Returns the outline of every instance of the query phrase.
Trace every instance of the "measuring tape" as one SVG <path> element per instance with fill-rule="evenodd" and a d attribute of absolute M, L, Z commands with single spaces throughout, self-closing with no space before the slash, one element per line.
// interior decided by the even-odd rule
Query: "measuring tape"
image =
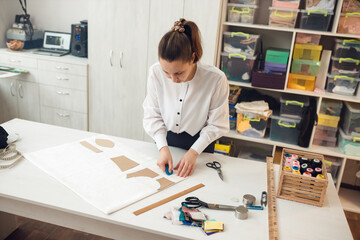
<path fill-rule="evenodd" d="M 268 212 L 269 232 L 269 240 L 277 240 L 279 239 L 278 230 L 277 218 L 276 205 L 275 186 L 274 181 L 274 173 L 273 158 L 269 157 L 268 156 L 266 160 L 267 162 L 267 181 L 268 201 Z"/>

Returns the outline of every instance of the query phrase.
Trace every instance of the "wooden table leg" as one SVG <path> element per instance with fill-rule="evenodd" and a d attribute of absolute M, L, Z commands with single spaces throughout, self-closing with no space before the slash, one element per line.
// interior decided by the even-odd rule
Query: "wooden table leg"
<path fill-rule="evenodd" d="M 0 210 L 0 238 L 1 240 L 6 238 L 7 237 L 14 231 L 18 228 L 18 224 L 17 221 L 16 216 L 8 213 L 2 212 Z"/>

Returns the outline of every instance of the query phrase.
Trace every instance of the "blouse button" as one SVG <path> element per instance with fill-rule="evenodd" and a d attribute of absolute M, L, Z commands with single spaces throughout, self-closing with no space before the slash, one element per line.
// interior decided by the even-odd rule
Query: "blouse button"
<path fill-rule="evenodd" d="M 180 112 L 177 112 L 178 115 L 180 115 Z"/>
<path fill-rule="evenodd" d="M 179 126 L 177 123 L 176 126 Z"/>
<path fill-rule="evenodd" d="M 180 99 L 180 102 L 182 102 L 182 99 Z"/>

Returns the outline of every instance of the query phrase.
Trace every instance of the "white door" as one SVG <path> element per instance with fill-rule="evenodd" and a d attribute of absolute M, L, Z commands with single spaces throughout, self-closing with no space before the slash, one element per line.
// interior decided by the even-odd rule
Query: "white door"
<path fill-rule="evenodd" d="M 0 123 L 2 123 L 17 117 L 18 116 L 17 101 L 17 86 L 16 79 L 13 77 L 9 78 L 0 78 Z"/>
<path fill-rule="evenodd" d="M 39 89 L 39 85 L 36 83 L 29 82 L 18 80 L 17 82 L 17 86 L 16 91 L 17 89 L 18 102 L 17 100 L 18 106 L 18 117 L 23 119 L 40 122 L 40 110 Z"/>

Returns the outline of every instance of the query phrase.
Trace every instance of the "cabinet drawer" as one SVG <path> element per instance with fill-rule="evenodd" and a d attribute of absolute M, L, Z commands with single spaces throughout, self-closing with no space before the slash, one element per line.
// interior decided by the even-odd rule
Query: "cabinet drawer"
<path fill-rule="evenodd" d="M 71 128 L 87 131 L 88 129 L 87 118 L 87 114 L 74 112 L 66 110 L 61 109 L 42 106 L 41 107 L 41 122 L 43 123 L 61 126 Z"/>
<path fill-rule="evenodd" d="M 58 108 L 66 110 L 78 112 L 83 113 L 87 113 L 87 96 L 86 92 L 82 91 L 65 88 L 50 86 L 40 85 L 40 105 L 45 106 Z"/>
<path fill-rule="evenodd" d="M 75 89 L 85 91 L 87 91 L 87 77 L 85 76 L 74 75 L 66 73 L 60 72 L 54 72 L 42 70 L 39 70 L 39 82 L 46 85 L 56 86 L 66 88 Z"/>
<path fill-rule="evenodd" d="M 15 78 L 19 80 L 30 82 L 34 82 L 35 83 L 39 82 L 38 76 L 38 72 L 37 69 L 33 68 L 27 68 L 25 69 L 29 71 L 28 73 L 23 73 L 19 75 L 18 74 Z"/>
<path fill-rule="evenodd" d="M 37 62 L 36 58 L 31 58 L 20 56 L 18 56 L 14 54 L 0 54 L 0 64 L 3 65 L 13 67 L 22 67 L 26 69 L 27 67 L 32 68 L 37 68 Z"/>
<path fill-rule="evenodd" d="M 52 71 L 61 73 L 76 74 L 74 75 L 86 76 L 87 74 L 87 65 L 83 65 L 66 63 L 59 62 L 53 61 L 38 60 L 38 65 L 40 70 Z"/>

